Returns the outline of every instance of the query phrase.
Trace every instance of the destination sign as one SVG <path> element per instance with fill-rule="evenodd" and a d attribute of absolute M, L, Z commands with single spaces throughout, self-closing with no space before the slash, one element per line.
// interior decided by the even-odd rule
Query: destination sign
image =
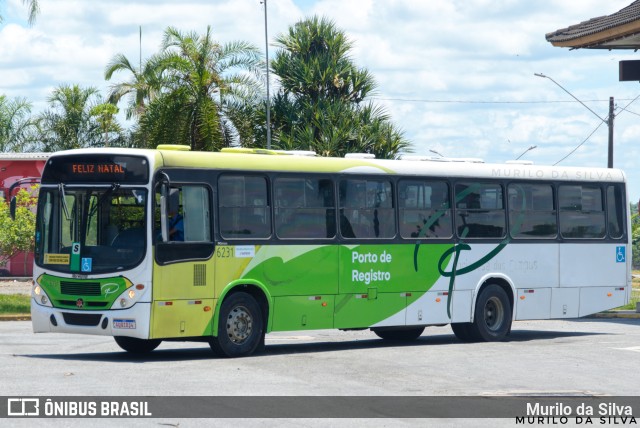
<path fill-rule="evenodd" d="M 81 163 L 77 164 L 72 164 L 71 167 L 73 173 L 80 174 L 125 174 L 125 168 L 123 165 L 113 164 L 94 164 Z"/>
<path fill-rule="evenodd" d="M 83 182 L 98 183 L 120 183 L 143 184 L 149 181 L 149 166 L 146 158 L 138 156 L 112 155 L 108 154 L 87 154 L 89 155 L 53 156 L 48 160 L 43 172 L 42 183 L 79 183 Z"/>

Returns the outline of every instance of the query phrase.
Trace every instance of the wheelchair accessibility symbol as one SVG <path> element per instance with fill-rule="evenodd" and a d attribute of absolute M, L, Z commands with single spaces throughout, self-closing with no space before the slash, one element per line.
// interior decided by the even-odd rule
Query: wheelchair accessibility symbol
<path fill-rule="evenodd" d="M 616 261 L 617 263 L 621 263 L 626 262 L 626 248 L 623 246 L 617 246 L 616 249 Z"/>
<path fill-rule="evenodd" d="M 81 267 L 81 271 L 84 272 L 91 272 L 92 270 L 92 258 L 82 258 Z"/>

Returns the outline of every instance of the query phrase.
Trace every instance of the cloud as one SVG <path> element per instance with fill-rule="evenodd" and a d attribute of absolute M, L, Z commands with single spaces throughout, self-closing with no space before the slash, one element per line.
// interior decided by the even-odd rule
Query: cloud
<path fill-rule="evenodd" d="M 608 113 L 608 99 L 615 96 L 617 106 L 615 126 L 616 163 L 628 169 L 632 200 L 640 196 L 640 172 L 636 173 L 640 129 L 637 115 L 620 110 L 640 92 L 637 84 L 617 81 L 618 60 L 637 58 L 633 52 L 589 50 L 571 50 L 552 47 L 545 39 L 546 33 L 599 16 L 615 12 L 630 4 L 631 0 L 534 1 L 502 0 L 280 0 L 268 2 L 268 24 L 271 58 L 275 52 L 273 39 L 305 16 L 316 14 L 332 19 L 353 41 L 352 60 L 373 73 L 378 85 L 375 102 L 382 104 L 413 145 L 415 153 L 427 153 L 430 148 L 450 156 L 477 157 L 500 162 L 514 158 L 532 145 L 538 146 L 523 157 L 542 164 L 554 164 L 587 138 L 600 120 L 548 79 L 535 78 L 534 72 L 546 73 L 604 118 Z M 0 27 L 0 94 L 27 98 L 42 109 L 53 87 L 65 82 L 107 89 L 110 83 L 103 80 L 104 67 L 117 52 L 136 60 L 140 49 L 139 29 L 141 25 L 143 58 L 159 50 L 163 31 L 170 25 L 184 31 L 203 32 L 210 24 L 218 41 L 247 40 L 264 50 L 264 7 L 259 0 L 100 0 L 90 1 L 62 0 L 41 2 L 42 11 L 34 27 L 26 27 L 26 9 L 20 0 L 6 0 L 5 24 Z M 603 126 L 561 165 L 606 165 L 607 128 Z"/>

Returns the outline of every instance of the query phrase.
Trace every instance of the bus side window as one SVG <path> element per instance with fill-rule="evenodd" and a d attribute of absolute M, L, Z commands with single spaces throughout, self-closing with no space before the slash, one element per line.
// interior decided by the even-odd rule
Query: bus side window
<path fill-rule="evenodd" d="M 624 222 L 624 200 L 623 193 L 621 186 L 613 186 L 611 185 L 607 187 L 607 208 L 608 224 L 609 236 L 614 239 L 621 239 L 624 235 L 624 230 L 623 226 Z"/>
<path fill-rule="evenodd" d="M 342 236 L 346 238 L 352 237 L 368 239 L 391 238 L 396 236 L 395 217 L 395 209 L 393 203 L 393 194 L 391 182 L 385 180 L 363 179 L 347 179 L 340 182 L 339 190 L 340 208 L 340 223 Z"/>
<path fill-rule="evenodd" d="M 513 183 L 508 186 L 509 204 L 509 223 L 510 233 L 513 238 L 519 238 L 526 239 L 535 238 L 537 239 L 544 238 L 552 239 L 557 237 L 557 220 L 553 194 L 553 189 L 551 185 L 545 184 Z"/>
<path fill-rule="evenodd" d="M 218 179 L 219 202 L 219 223 L 221 236 L 226 239 L 268 239 L 271 235 L 271 209 L 269 201 L 267 182 L 266 178 L 261 176 L 230 174 L 225 174 Z"/>
<path fill-rule="evenodd" d="M 335 204 L 333 194 L 333 183 L 329 179 L 277 178 L 274 184 L 275 192 L 275 224 L 277 236 L 282 239 L 314 239 L 331 238 L 335 236 Z"/>
<path fill-rule="evenodd" d="M 451 205 L 449 199 L 449 187 L 446 182 L 434 181 L 401 180 L 398 185 L 398 199 L 400 222 L 400 235 L 404 238 L 450 238 L 452 234 Z"/>
<path fill-rule="evenodd" d="M 594 185 L 560 185 L 559 190 L 560 222 L 560 233 L 565 238 L 590 239 L 599 238 L 604 238 L 606 234 L 605 213 L 601 188 Z"/>
<path fill-rule="evenodd" d="M 167 211 L 168 217 L 169 241 L 180 242 L 211 242 L 210 200 L 209 191 L 204 185 L 185 185 L 183 186 L 173 186 L 170 190 Z"/>
<path fill-rule="evenodd" d="M 211 222 L 210 215 L 209 190 L 204 186 L 192 185 L 182 187 L 182 201 L 184 229 L 184 240 L 188 242 L 211 242 Z"/>
<path fill-rule="evenodd" d="M 490 183 L 470 183 L 459 183 L 455 184 L 456 204 L 456 227 L 458 236 L 462 238 L 503 238 L 506 233 L 506 223 L 502 185 Z"/>

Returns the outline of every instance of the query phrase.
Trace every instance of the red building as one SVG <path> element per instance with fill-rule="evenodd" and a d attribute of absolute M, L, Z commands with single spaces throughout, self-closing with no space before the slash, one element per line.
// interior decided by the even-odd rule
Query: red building
<path fill-rule="evenodd" d="M 0 153 L 0 197 L 7 204 L 20 188 L 28 189 L 35 183 L 39 182 L 40 177 L 45 164 L 49 156 L 49 153 Z M 18 253 L 9 259 L 8 263 L 4 266 L 0 267 L 0 276 L 31 276 L 33 264 L 33 253 Z"/>

